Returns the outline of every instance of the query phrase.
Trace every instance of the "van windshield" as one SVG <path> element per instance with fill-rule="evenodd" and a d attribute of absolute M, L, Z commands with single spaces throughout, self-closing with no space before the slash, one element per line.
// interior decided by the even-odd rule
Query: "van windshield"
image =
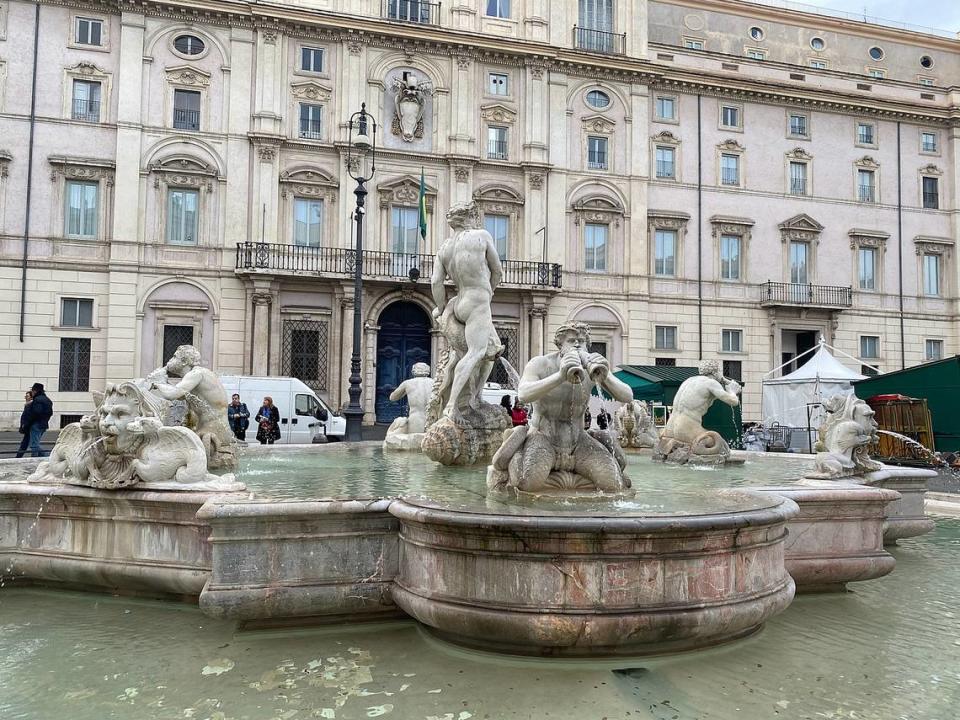
<path fill-rule="evenodd" d="M 320 406 L 316 399 L 312 396 L 303 394 L 297 394 L 295 398 L 295 414 L 301 416 L 309 416 L 313 417 Z"/>

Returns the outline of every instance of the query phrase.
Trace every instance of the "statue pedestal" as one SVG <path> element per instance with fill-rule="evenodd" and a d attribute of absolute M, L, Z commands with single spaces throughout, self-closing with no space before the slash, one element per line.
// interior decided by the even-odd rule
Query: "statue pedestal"
<path fill-rule="evenodd" d="M 444 465 L 471 465 L 489 459 L 499 448 L 503 439 L 503 432 L 512 425 L 510 419 L 500 406 L 481 402 L 479 409 L 468 408 L 462 412 L 463 424 L 459 424 L 448 417 L 443 417 L 428 428 L 423 438 L 421 449 L 431 459 Z"/>
<path fill-rule="evenodd" d="M 669 464 L 685 464 L 711 466 L 730 464 L 741 464 L 745 461 L 741 458 L 733 458 L 728 445 L 718 434 L 712 431 L 705 431 L 691 443 L 675 438 L 662 435 L 653 452 L 652 458 L 654 462 L 661 462 Z"/>
<path fill-rule="evenodd" d="M 413 433 L 409 434 L 403 433 L 392 433 L 388 431 L 383 443 L 383 449 L 393 451 L 420 451 L 425 433 Z"/>

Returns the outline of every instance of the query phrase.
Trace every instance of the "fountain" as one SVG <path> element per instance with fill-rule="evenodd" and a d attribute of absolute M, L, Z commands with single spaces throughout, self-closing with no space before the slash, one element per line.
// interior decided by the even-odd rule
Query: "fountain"
<path fill-rule="evenodd" d="M 636 449 L 654 448 L 659 440 L 659 435 L 651 417 L 642 401 L 636 400 L 631 400 L 619 408 L 614 415 L 614 425 L 620 445 L 625 449 L 631 448 Z"/>
<path fill-rule="evenodd" d="M 384 442 L 384 449 L 420 451 L 427 423 L 427 415 L 434 382 L 430 377 L 430 366 L 425 363 L 415 363 L 412 368 L 413 377 L 404 381 L 390 394 L 389 399 L 395 403 L 406 396 L 408 407 L 408 416 L 396 418 L 388 428 Z"/>

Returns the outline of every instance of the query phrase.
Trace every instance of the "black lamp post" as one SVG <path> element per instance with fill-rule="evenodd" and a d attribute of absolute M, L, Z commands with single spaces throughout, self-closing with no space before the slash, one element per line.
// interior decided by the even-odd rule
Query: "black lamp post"
<path fill-rule="evenodd" d="M 349 122 L 349 142 L 347 150 L 347 167 L 349 175 L 358 183 L 354 193 L 356 197 L 356 208 L 354 216 L 356 224 L 356 243 L 354 269 L 353 341 L 351 361 L 351 373 L 349 379 L 349 402 L 344 414 L 346 421 L 346 441 L 358 441 L 362 439 L 361 430 L 364 411 L 360 403 L 362 379 L 361 374 L 361 334 L 362 330 L 361 313 L 362 281 L 363 223 L 365 199 L 368 192 L 365 185 L 373 176 L 375 169 L 375 142 L 377 126 L 375 120 L 367 111 L 363 102 L 360 111 L 353 114 Z"/>

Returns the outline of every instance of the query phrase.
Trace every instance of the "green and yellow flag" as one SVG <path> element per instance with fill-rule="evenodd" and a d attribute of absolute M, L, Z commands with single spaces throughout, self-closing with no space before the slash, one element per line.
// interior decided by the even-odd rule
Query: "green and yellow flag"
<path fill-rule="evenodd" d="M 421 238 L 425 244 L 427 229 L 426 194 L 426 189 L 424 171 L 422 166 L 421 171 L 418 206 L 419 208 L 419 228 Z"/>

